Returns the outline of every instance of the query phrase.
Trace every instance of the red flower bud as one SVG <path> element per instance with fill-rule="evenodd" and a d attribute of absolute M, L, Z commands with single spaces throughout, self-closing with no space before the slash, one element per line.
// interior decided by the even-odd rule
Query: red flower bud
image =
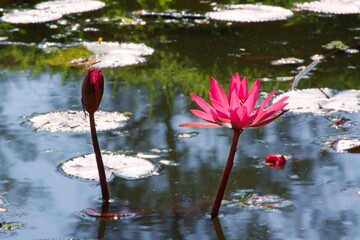
<path fill-rule="evenodd" d="M 286 164 L 286 160 L 284 156 L 282 155 L 269 154 L 265 159 L 265 164 L 270 168 L 278 168 L 282 170 L 284 169 L 284 165 Z"/>
<path fill-rule="evenodd" d="M 82 85 L 82 103 L 85 110 L 90 113 L 94 113 L 98 108 L 100 104 L 103 95 L 104 87 L 104 81 L 102 72 L 98 69 L 94 68 L 90 68 L 84 78 Z"/>

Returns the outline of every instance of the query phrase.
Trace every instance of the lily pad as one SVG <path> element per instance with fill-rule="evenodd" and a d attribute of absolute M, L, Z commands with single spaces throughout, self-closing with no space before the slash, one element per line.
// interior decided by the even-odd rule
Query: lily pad
<path fill-rule="evenodd" d="M 27 10 L 19 10 L 8 13 L 5 13 L 2 17 L 2 21 L 15 24 L 22 24 L 41 23 L 48 22 L 60 19 L 63 15 L 61 13 L 57 12 L 52 12 L 48 10 L 33 9 L 29 9 Z"/>
<path fill-rule="evenodd" d="M 144 44 L 127 43 L 109 42 L 85 42 L 83 45 L 90 51 L 94 53 L 96 56 L 97 63 L 92 66 L 100 68 L 115 67 L 119 67 L 141 63 L 147 61 L 143 56 L 149 55 L 153 54 L 154 50 Z"/>
<path fill-rule="evenodd" d="M 356 139 L 338 139 L 331 143 L 331 147 L 338 152 L 344 152 L 346 151 L 352 153 L 360 153 L 360 140 Z"/>
<path fill-rule="evenodd" d="M 292 65 L 301 64 L 305 61 L 303 59 L 293 58 L 295 57 L 290 57 L 288 58 L 283 58 L 271 61 L 271 64 L 274 65 Z"/>
<path fill-rule="evenodd" d="M 56 0 L 52 1 L 48 1 L 37 4 L 35 7 L 40 10 L 47 10 L 53 12 L 53 13 L 66 14 L 78 13 L 92 11 L 97 10 L 104 7 L 105 3 L 100 1 L 92 0 Z"/>
<path fill-rule="evenodd" d="M 325 88 L 320 89 L 311 89 L 295 90 L 287 92 L 276 97 L 275 101 L 285 96 L 290 98 L 286 101 L 289 103 L 286 108 L 295 113 L 311 113 L 319 115 L 327 114 L 338 111 L 351 112 L 356 112 L 360 110 L 360 90 L 351 90 L 337 91 L 333 89 Z"/>
<path fill-rule="evenodd" d="M 339 14 L 359 14 L 360 12 L 360 0 L 322 0 L 320 1 L 316 1 L 304 3 L 298 3 L 294 4 L 295 8 L 298 10 L 303 10 L 320 13 Z"/>
<path fill-rule="evenodd" d="M 145 178 L 153 175 L 157 175 L 158 166 L 151 161 L 141 158 L 129 156 L 122 154 L 107 153 L 103 153 L 102 156 L 104 164 L 106 176 L 109 181 L 113 175 L 129 180 L 133 180 Z M 64 174 L 72 177 L 76 177 L 85 180 L 92 180 L 99 181 L 98 172 L 96 162 L 95 154 L 90 154 L 82 156 L 71 159 L 60 165 L 60 169 Z"/>
<path fill-rule="evenodd" d="M 280 20 L 284 20 L 293 16 L 293 12 L 287 9 L 281 7 L 273 6 L 269 6 L 257 4 L 237 4 L 233 5 L 229 5 L 225 8 L 221 10 L 213 12 L 208 12 L 206 15 L 209 19 L 221 21 L 238 22 L 263 22 Z"/>
<path fill-rule="evenodd" d="M 29 123 L 39 131 L 62 132 L 86 132 L 90 131 L 90 125 L 88 117 L 85 117 L 85 113 L 82 111 L 62 111 L 60 112 L 52 112 L 41 114 L 35 115 L 28 120 Z M 117 112 L 111 112 L 99 111 L 95 113 L 96 127 L 98 131 L 102 131 L 107 130 L 123 127 L 128 119 L 127 115 Z"/>

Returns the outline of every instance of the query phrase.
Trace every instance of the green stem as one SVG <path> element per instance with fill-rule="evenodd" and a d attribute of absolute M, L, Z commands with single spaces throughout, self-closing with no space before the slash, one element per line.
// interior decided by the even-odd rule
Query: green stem
<path fill-rule="evenodd" d="M 104 166 L 98 141 L 95 124 L 94 113 L 89 113 L 90 122 L 91 134 L 93 145 L 94 150 L 96 158 L 97 165 L 99 176 L 100 183 L 101 187 L 103 201 L 108 202 L 109 200 L 109 193 Z"/>
<path fill-rule="evenodd" d="M 218 216 L 219 209 L 225 192 L 226 187 L 230 174 L 233 164 L 239 138 L 242 131 L 243 130 L 234 130 L 234 133 L 230 150 L 225 168 L 221 179 L 213 206 L 211 212 L 211 217 L 212 219 Z"/>

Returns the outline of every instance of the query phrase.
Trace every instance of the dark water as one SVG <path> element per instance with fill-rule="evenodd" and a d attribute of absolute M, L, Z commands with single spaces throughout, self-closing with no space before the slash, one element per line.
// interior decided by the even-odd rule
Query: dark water
<path fill-rule="evenodd" d="M 355 48 L 359 47 L 360 30 L 358 14 L 341 16 L 298 12 L 290 20 L 268 23 L 230 24 L 215 22 L 200 25 L 191 20 L 166 20 L 145 18 L 146 25 L 121 26 L 116 20 L 87 23 L 86 19 L 120 16 L 131 17 L 134 10 L 163 11 L 169 9 L 201 13 L 211 10 L 210 3 L 189 1 L 105 1 L 108 7 L 94 12 L 66 16 L 67 23 L 53 30 L 48 24 L 14 25 L 1 22 L 0 36 L 8 38 L 0 46 L 0 88 L 2 92 L 0 96 L 0 197 L 4 202 L 0 206 L 7 211 L 0 214 L 1 223 L 19 223 L 11 230 L 0 230 L 0 237 L 11 239 L 259 239 L 356 239 L 360 234 L 360 156 L 356 154 L 335 151 L 327 148 L 329 141 L 343 137 L 359 138 L 359 113 L 334 113 L 331 117 L 345 116 L 351 120 L 341 129 L 333 128 L 329 117 L 287 114 L 279 120 L 259 129 L 247 130 L 241 135 L 235 163 L 225 195 L 226 205 L 222 205 L 220 222 L 213 222 L 207 217 L 227 156 L 231 139 L 231 131 L 224 129 L 188 129 L 177 127 L 181 123 L 195 120 L 188 110 L 194 106 L 188 96 L 188 92 L 207 93 L 209 76 L 214 75 L 225 87 L 231 74 L 239 72 L 252 81 L 258 78 L 271 79 L 261 85 L 264 92 L 274 89 L 288 90 L 292 82 L 275 81 L 277 77 L 296 76 L 298 65 L 273 66 L 270 61 L 285 57 L 304 58 L 304 66 L 311 63 L 310 56 L 323 53 L 326 57 L 308 79 L 300 83 L 299 88 L 314 87 L 314 81 L 318 86 L 339 89 L 359 89 L 359 54 L 335 53 L 321 46 L 335 40 L 339 40 Z M 132 116 L 127 125 L 120 129 L 98 133 L 101 149 L 112 151 L 129 150 L 147 154 L 153 149 L 160 149 L 162 158 L 177 162 L 180 166 L 162 166 L 159 176 L 133 181 L 115 178 L 108 184 L 115 205 L 138 212 L 137 216 L 120 220 L 102 221 L 84 216 L 82 212 L 86 208 L 99 206 L 100 188 L 96 183 L 67 178 L 58 171 L 59 164 L 73 157 L 92 152 L 91 138 L 87 133 L 62 133 L 38 132 L 26 123 L 26 119 L 34 114 L 64 110 L 81 110 L 80 85 L 84 73 L 81 68 L 48 65 L 43 61 L 45 54 L 36 46 L 47 41 L 70 45 L 85 41 L 97 41 L 98 37 L 103 37 L 104 41 L 117 41 L 144 43 L 156 50 L 143 64 L 113 69 L 102 69 L 106 79 L 106 92 L 101 106 L 101 110 L 131 112 Z M 290 158 L 283 171 L 267 168 L 262 162 L 268 153 L 289 154 Z M 1 1 L 0 6 L 4 11 L 20 8 L 29 8 L 40 1 Z M 69 30 L 73 23 L 79 23 L 81 27 L 76 31 Z M 291 2 L 281 1 L 281 6 L 291 8 Z M 84 26 L 100 29 L 98 31 L 84 31 Z M 195 133 L 189 138 L 180 138 L 183 133 Z M 276 5 L 275 1 L 265 3 Z"/>

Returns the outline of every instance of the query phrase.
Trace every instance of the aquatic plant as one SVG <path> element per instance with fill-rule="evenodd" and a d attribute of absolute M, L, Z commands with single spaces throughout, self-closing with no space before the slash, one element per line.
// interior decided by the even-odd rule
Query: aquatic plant
<path fill-rule="evenodd" d="M 98 141 L 96 132 L 96 128 L 95 123 L 94 114 L 97 110 L 99 106 L 103 95 L 104 89 L 104 80 L 103 75 L 101 71 L 95 68 L 89 68 L 83 80 L 82 87 L 82 96 L 81 100 L 83 105 L 84 111 L 87 111 L 89 115 L 91 134 L 98 170 L 100 183 L 102 194 L 103 201 L 108 202 L 109 200 L 109 192 L 107 184 L 105 171 L 103 162 Z"/>
<path fill-rule="evenodd" d="M 264 161 L 266 165 L 270 168 L 278 168 L 282 170 L 283 170 L 286 163 L 286 159 L 285 159 L 284 155 L 280 154 L 268 154 L 265 159 Z"/>
<path fill-rule="evenodd" d="M 263 126 L 273 121 L 278 118 L 286 112 L 285 108 L 288 97 L 283 97 L 275 103 L 269 106 L 268 105 L 276 91 L 271 92 L 256 110 L 255 107 L 259 96 L 260 84 L 260 79 L 256 80 L 249 92 L 246 76 L 241 79 L 237 72 L 231 78 L 228 94 L 227 97 L 224 91 L 218 83 L 215 78 L 211 77 L 210 82 L 209 96 L 211 104 L 209 104 L 202 98 L 195 94 L 191 94 L 192 98 L 199 106 L 203 110 L 193 109 L 189 110 L 197 117 L 207 122 L 191 122 L 180 124 L 181 127 L 202 127 L 206 128 L 225 127 L 233 129 L 233 136 L 230 150 L 225 168 L 219 185 L 214 203 L 211 212 L 211 218 L 217 217 L 221 203 L 233 164 L 239 138 L 244 129 L 249 128 L 254 128 Z"/>

